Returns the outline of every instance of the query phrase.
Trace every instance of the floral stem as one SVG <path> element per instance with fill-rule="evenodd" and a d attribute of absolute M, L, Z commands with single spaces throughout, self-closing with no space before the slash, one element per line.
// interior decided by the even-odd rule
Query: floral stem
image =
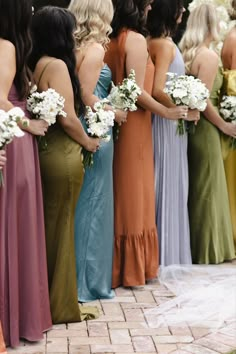
<path fill-rule="evenodd" d="M 4 187 L 4 180 L 3 173 L 4 172 L 0 171 L 0 187 Z"/>
<path fill-rule="evenodd" d="M 236 138 L 233 138 L 232 136 L 231 141 L 231 147 L 232 149 L 236 149 Z"/>
<path fill-rule="evenodd" d="M 180 135 L 184 135 L 186 131 L 185 127 L 185 123 L 183 119 L 179 119 L 178 122 L 176 133 L 176 134 Z"/>

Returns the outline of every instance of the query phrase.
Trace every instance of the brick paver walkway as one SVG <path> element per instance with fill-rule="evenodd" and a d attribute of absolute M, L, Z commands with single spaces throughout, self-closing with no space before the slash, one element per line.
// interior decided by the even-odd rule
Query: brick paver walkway
<path fill-rule="evenodd" d="M 102 313 L 98 320 L 79 323 L 69 324 L 55 325 L 52 330 L 45 334 L 44 340 L 33 344 L 26 342 L 22 342 L 21 346 L 16 349 L 8 349 L 8 353 L 25 354 L 83 354 L 94 353 L 125 354 L 129 353 L 150 354 L 158 353 L 163 354 L 171 353 L 176 354 L 214 354 L 219 353 L 236 354 L 236 317 L 230 321 L 225 323 L 217 332 L 212 333 L 205 323 L 201 328 L 191 327 L 184 323 L 175 327 L 165 327 L 153 328 L 153 317 L 143 313 L 149 309 L 154 308 L 162 302 L 168 300 L 171 295 L 168 291 L 158 284 L 146 285 L 144 290 L 133 290 L 121 288 L 116 289 L 116 297 L 112 300 L 106 300 L 93 302 L 92 305 L 97 305 Z"/>

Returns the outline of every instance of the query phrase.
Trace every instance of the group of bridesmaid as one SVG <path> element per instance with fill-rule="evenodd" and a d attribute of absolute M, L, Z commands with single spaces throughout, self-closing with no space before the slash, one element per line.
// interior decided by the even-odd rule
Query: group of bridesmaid
<path fill-rule="evenodd" d="M 219 66 L 220 58 L 209 47 L 212 41 L 218 40 L 218 21 L 213 5 L 202 4 L 190 14 L 179 50 L 173 40 L 185 9 L 181 0 L 71 0 L 68 8 L 45 7 L 37 11 L 31 22 L 31 4 L 29 0 L 0 0 L 0 109 L 8 110 L 15 105 L 21 107 L 29 118 L 24 137 L 15 140 L 0 152 L 0 168 L 3 172 L 5 184 L 0 190 L 0 318 L 6 345 L 17 346 L 21 337 L 35 342 L 55 323 L 75 322 L 98 317 L 98 310 L 94 307 L 79 306 L 78 302 L 90 302 L 97 299 L 109 299 L 114 297 L 114 288 L 121 286 L 138 289 L 157 278 L 159 265 L 183 264 L 215 264 L 235 259 L 236 227 L 235 223 L 236 203 L 236 152 L 230 149 L 230 137 L 236 137 L 236 126 L 223 120 L 217 111 L 223 79 Z M 114 111 L 119 130 L 118 139 L 103 142 L 89 136 L 84 119 L 85 108 L 108 96 L 112 81 L 118 85 L 128 75 L 131 69 L 135 70 L 137 83 L 143 92 L 138 98 L 136 111 L 126 113 L 107 104 L 105 109 Z M 192 74 L 203 81 L 211 92 L 206 109 L 200 116 L 198 111 L 174 105 L 164 91 L 167 72 Z M 29 93 L 29 81 L 36 84 L 40 92 L 52 88 L 65 98 L 66 118 L 58 117 L 56 124 L 49 127 L 43 120 L 30 119 L 26 109 L 26 98 Z M 235 51 L 236 31 L 234 27 L 225 40 L 222 55 L 223 67 L 234 74 L 236 68 Z M 192 121 L 197 125 L 195 135 L 176 135 L 177 119 Z M 93 167 L 83 168 L 81 146 L 94 153 Z M 37 146 L 36 135 L 45 136 L 47 147 Z"/>

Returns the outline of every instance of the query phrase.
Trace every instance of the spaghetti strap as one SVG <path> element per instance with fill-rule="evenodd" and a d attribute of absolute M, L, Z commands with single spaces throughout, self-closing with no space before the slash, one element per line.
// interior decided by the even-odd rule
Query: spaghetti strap
<path fill-rule="evenodd" d="M 51 63 L 56 60 L 58 59 L 53 59 L 48 62 L 46 64 L 43 68 L 41 73 L 39 77 L 39 79 L 37 85 L 38 87 L 39 85 L 41 80 L 44 73 L 46 69 L 49 65 Z"/>

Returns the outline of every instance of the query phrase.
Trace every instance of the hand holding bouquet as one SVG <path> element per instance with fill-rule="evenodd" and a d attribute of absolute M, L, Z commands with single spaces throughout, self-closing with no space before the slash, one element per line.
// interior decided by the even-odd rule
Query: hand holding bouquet
<path fill-rule="evenodd" d="M 184 105 L 191 109 L 196 109 L 199 111 L 205 111 L 207 104 L 207 100 L 209 96 L 209 91 L 201 80 L 192 76 L 184 75 L 179 75 L 172 73 L 166 73 L 171 78 L 167 82 L 164 90 L 176 105 Z M 177 134 L 182 135 L 186 132 L 185 125 L 183 119 L 178 119 Z"/>
<path fill-rule="evenodd" d="M 27 99 L 27 107 L 28 111 L 32 113 L 35 119 L 39 119 L 43 120 L 47 122 L 48 126 L 55 124 L 58 115 L 66 117 L 66 113 L 63 111 L 64 105 L 64 98 L 57 93 L 54 89 L 50 88 L 45 91 L 37 92 L 37 88 L 35 84 L 31 90 L 29 97 Z M 46 148 L 47 144 L 46 139 L 40 136 L 39 139 L 39 143 L 41 144 L 42 148 Z"/>
<path fill-rule="evenodd" d="M 112 88 L 110 93 L 106 99 L 105 100 L 111 104 L 115 109 L 117 109 L 125 111 L 133 111 L 137 110 L 136 102 L 137 102 L 138 97 L 141 93 L 141 89 L 139 87 L 136 83 L 135 76 L 135 72 L 132 68 L 130 72 L 130 73 L 126 79 L 125 77 L 121 84 L 116 86 L 112 83 Z M 116 129 L 114 133 L 115 139 L 118 137 L 119 129 L 117 124 L 115 124 Z"/>
<path fill-rule="evenodd" d="M 111 137 L 108 133 L 110 129 L 114 124 L 114 120 L 115 116 L 114 112 L 110 110 L 104 110 L 104 105 L 105 107 L 106 102 L 100 101 L 95 103 L 94 108 L 94 112 L 90 107 L 86 106 L 86 113 L 84 118 L 86 121 L 88 134 L 92 137 L 98 138 L 103 140 L 108 143 Z M 93 153 L 88 151 L 84 147 L 82 150 L 84 167 L 91 167 L 93 164 Z"/>
<path fill-rule="evenodd" d="M 236 124 L 236 96 L 223 96 L 220 105 L 220 109 L 219 111 L 225 121 L 235 124 Z M 234 149 L 236 149 L 236 138 L 232 137 L 231 138 L 231 147 Z"/>
<path fill-rule="evenodd" d="M 41 119 L 47 122 L 49 126 L 56 122 L 56 117 L 59 115 L 66 117 L 66 113 L 63 111 L 64 105 L 64 98 L 57 93 L 54 89 L 50 88 L 45 91 L 41 92 L 36 92 L 37 88 L 38 87 L 34 86 L 27 100 L 27 107 L 28 111 L 32 112 L 32 113 L 36 119 Z"/>
<path fill-rule="evenodd" d="M 25 133 L 19 128 L 18 124 L 20 121 L 23 125 L 27 125 L 27 120 L 24 120 L 25 115 L 21 108 L 17 108 L 19 107 L 15 107 L 6 112 L 0 109 L 0 150 L 2 150 L 5 146 L 7 144 L 11 143 L 15 136 L 16 137 L 22 137 Z M 1 170 L 0 173 L 0 186 L 3 185 L 3 176 Z"/>
<path fill-rule="evenodd" d="M 115 86 L 112 82 L 112 88 L 110 93 L 107 98 L 111 105 L 116 109 L 118 109 L 126 111 L 133 111 L 137 110 L 136 102 L 138 98 L 138 97 L 141 93 L 141 90 L 136 83 L 135 78 L 135 72 L 132 68 L 128 77 L 123 80 L 122 84 Z"/>

